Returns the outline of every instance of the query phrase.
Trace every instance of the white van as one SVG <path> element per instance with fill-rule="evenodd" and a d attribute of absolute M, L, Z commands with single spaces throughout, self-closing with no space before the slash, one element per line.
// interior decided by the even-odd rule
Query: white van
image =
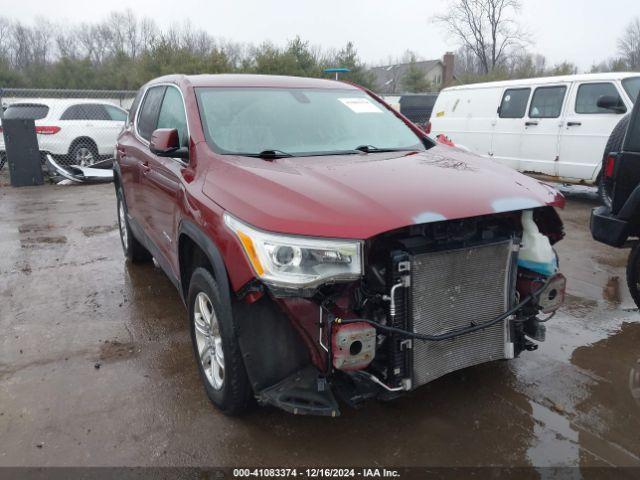
<path fill-rule="evenodd" d="M 626 112 L 630 112 L 640 91 L 640 73 L 609 73 L 576 75 L 497 82 L 450 87 L 442 91 L 437 100 L 431 118 L 431 136 L 446 135 L 456 144 L 478 154 L 508 165 L 522 172 L 557 177 L 560 181 L 594 183 L 598 181 L 604 149 L 612 130 Z"/>

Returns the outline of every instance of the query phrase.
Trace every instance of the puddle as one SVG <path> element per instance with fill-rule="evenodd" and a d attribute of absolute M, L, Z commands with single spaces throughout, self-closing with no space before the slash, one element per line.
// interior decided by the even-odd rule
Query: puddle
<path fill-rule="evenodd" d="M 631 368 L 629 372 L 629 389 L 631 396 L 640 407 L 640 357 L 636 362 Z"/>
<path fill-rule="evenodd" d="M 609 255 L 601 255 L 599 256 L 594 256 L 593 259 L 599 264 L 615 268 L 619 268 L 622 269 L 626 268 L 627 262 L 627 255 L 615 255 L 617 256 Z"/>
<path fill-rule="evenodd" d="M 23 234 L 32 233 L 36 233 L 47 232 L 55 228 L 57 228 L 56 225 L 50 224 L 25 224 L 19 226 L 18 229 L 19 233 Z"/>
<path fill-rule="evenodd" d="M 573 429 L 569 420 L 559 413 L 553 411 L 534 401 L 530 401 L 534 423 L 533 433 L 535 441 L 527 451 L 527 456 L 531 464 L 541 468 L 540 473 L 542 478 L 558 478 L 554 476 L 547 476 L 544 467 L 569 466 L 580 466 L 579 433 Z M 578 470 L 576 476 L 571 476 L 561 478 L 582 478 Z"/>
<path fill-rule="evenodd" d="M 37 237 L 28 237 L 20 239 L 21 247 L 22 249 L 40 248 L 52 245 L 58 245 L 67 243 L 67 236 L 39 236 Z"/>
<path fill-rule="evenodd" d="M 104 363 L 114 362 L 128 359 L 136 356 L 138 353 L 134 344 L 129 342 L 125 343 L 122 343 L 118 341 L 113 341 L 105 340 L 101 346 L 98 361 Z"/>
<path fill-rule="evenodd" d="M 561 310 L 567 314 L 577 318 L 584 318 L 589 315 L 590 315 L 594 308 L 597 308 L 598 302 L 594 300 L 569 294 L 566 294 L 565 303 Z"/>
<path fill-rule="evenodd" d="M 99 226 L 81 227 L 82 233 L 87 237 L 91 237 L 111 232 L 118 228 L 116 224 L 110 225 L 103 225 Z"/>

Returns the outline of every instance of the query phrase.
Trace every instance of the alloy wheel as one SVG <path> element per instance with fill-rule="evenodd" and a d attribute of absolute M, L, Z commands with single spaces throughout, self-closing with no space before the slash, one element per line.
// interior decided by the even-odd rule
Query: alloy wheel
<path fill-rule="evenodd" d="M 117 203 L 118 205 L 119 229 L 122 242 L 125 249 L 128 247 L 128 233 L 126 223 L 126 216 L 122 200 Z"/>
<path fill-rule="evenodd" d="M 203 292 L 199 292 L 195 299 L 194 311 L 194 321 L 196 341 L 199 360 L 206 377 L 211 386 L 216 390 L 222 389 L 224 382 L 225 365 L 224 360 L 224 356 L 218 320 L 212 303 L 207 294 Z"/>
<path fill-rule="evenodd" d="M 82 146 L 78 148 L 75 152 L 75 156 L 74 160 L 76 164 L 84 167 L 89 166 L 96 162 L 93 154 L 90 148 Z"/>

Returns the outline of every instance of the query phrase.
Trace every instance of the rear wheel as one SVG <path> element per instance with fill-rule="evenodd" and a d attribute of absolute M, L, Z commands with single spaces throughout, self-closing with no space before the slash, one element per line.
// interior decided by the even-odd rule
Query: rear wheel
<path fill-rule="evenodd" d="M 123 194 L 121 189 L 119 189 L 117 195 L 117 209 L 119 232 L 125 258 L 132 263 L 142 263 L 150 261 L 152 257 L 148 250 L 136 239 L 131 230 L 127 217 L 127 212 Z"/>
<path fill-rule="evenodd" d="M 89 140 L 79 140 L 72 146 L 69 153 L 70 161 L 72 165 L 78 165 L 84 167 L 90 166 L 97 162 L 99 159 L 97 148 L 93 142 Z"/>
<path fill-rule="evenodd" d="M 605 178 L 604 174 L 608 157 L 611 153 L 620 152 L 629 121 L 631 115 L 624 115 L 613 130 L 606 145 L 603 156 L 600 175 L 598 185 L 598 192 L 603 204 L 610 208 L 612 207 L 613 189 L 613 182 L 609 179 Z"/>
<path fill-rule="evenodd" d="M 192 275 L 189 287 L 188 300 L 192 341 L 198 368 L 208 397 L 215 406 L 228 415 L 238 415 L 246 411 L 251 402 L 252 390 L 246 372 L 232 318 L 231 307 L 222 301 L 216 281 L 208 270 L 201 268 L 196 268 Z"/>
<path fill-rule="evenodd" d="M 627 272 L 626 270 L 628 288 L 635 303 L 640 309 L 640 243 L 637 243 L 631 251 L 627 264 Z"/>

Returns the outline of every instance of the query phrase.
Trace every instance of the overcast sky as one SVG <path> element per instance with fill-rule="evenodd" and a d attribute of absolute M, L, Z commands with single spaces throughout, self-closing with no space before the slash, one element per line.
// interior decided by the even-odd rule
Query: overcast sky
<path fill-rule="evenodd" d="M 379 63 L 390 56 L 397 57 L 409 48 L 425 59 L 439 58 L 446 50 L 455 48 L 455 43 L 431 19 L 434 14 L 445 11 L 448 0 L 208 0 L 111 0 L 103 2 L 88 2 L 84 0 L 0 0 L 0 15 L 28 22 L 38 16 L 61 22 L 92 21 L 104 17 L 111 11 L 129 8 L 137 14 L 153 17 L 160 26 L 187 20 L 219 37 L 240 42 L 259 43 L 267 39 L 280 44 L 297 35 L 314 44 L 328 48 L 341 46 L 350 40 L 355 43 L 363 59 L 369 63 Z M 615 55 L 617 37 L 626 24 L 634 17 L 640 15 L 640 0 L 524 0 L 520 21 L 533 35 L 532 51 L 546 55 L 551 64 L 567 60 L 576 63 L 580 69 L 587 69 L 594 63 Z"/>

